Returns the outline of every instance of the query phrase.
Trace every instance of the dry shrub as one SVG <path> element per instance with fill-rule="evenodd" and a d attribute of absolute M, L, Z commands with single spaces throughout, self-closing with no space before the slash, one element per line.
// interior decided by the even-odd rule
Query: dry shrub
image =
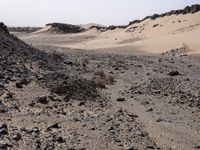
<path fill-rule="evenodd" d="M 115 81 L 115 77 L 111 75 L 110 74 L 107 78 L 109 84 L 113 84 Z"/>
<path fill-rule="evenodd" d="M 125 63 L 124 60 L 118 59 L 116 61 L 117 64 L 124 64 Z"/>
<path fill-rule="evenodd" d="M 96 76 L 95 79 L 95 83 L 97 87 L 101 88 L 105 88 L 106 86 L 105 80 L 98 76 Z"/>
<path fill-rule="evenodd" d="M 95 71 L 94 75 L 97 76 L 101 77 L 102 78 L 106 78 L 106 76 L 103 70 L 98 70 L 96 71 Z"/>
<path fill-rule="evenodd" d="M 115 82 L 115 78 L 112 76 L 111 75 L 107 76 L 106 75 L 103 70 L 98 70 L 96 71 L 95 71 L 94 75 L 94 79 L 95 83 L 97 86 L 97 87 L 101 88 L 105 88 L 106 86 L 106 84 L 113 84 Z"/>
<path fill-rule="evenodd" d="M 79 60 L 75 60 L 73 63 L 73 65 L 78 66 L 82 65 L 81 64 L 81 61 Z"/>

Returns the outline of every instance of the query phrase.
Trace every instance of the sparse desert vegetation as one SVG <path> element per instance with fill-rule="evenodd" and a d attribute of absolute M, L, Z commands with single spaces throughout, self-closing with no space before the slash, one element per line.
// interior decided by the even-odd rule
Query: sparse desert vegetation
<path fill-rule="evenodd" d="M 101 88 L 106 88 L 106 85 L 109 84 L 114 84 L 115 80 L 115 77 L 111 75 L 106 75 L 103 70 L 97 70 L 96 72 L 95 70 L 94 76 L 94 80 L 96 85 Z"/>

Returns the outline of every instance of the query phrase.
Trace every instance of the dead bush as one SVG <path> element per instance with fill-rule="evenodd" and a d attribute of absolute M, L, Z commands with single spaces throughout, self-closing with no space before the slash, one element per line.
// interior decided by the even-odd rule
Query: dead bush
<path fill-rule="evenodd" d="M 109 84 L 113 84 L 115 81 L 115 77 L 111 75 L 110 74 L 107 78 Z"/>
<path fill-rule="evenodd" d="M 95 83 L 97 87 L 101 88 L 105 88 L 106 86 L 105 80 L 98 76 L 96 76 L 94 80 Z"/>
<path fill-rule="evenodd" d="M 106 78 L 106 76 L 103 70 L 98 70 L 96 71 L 95 71 L 94 75 L 97 76 L 101 77 L 102 78 Z"/>
<path fill-rule="evenodd" d="M 78 66 L 82 65 L 81 64 L 81 61 L 79 60 L 75 60 L 73 63 L 73 65 Z"/>
<path fill-rule="evenodd" d="M 97 86 L 97 87 L 101 88 L 105 88 L 106 86 L 106 84 L 113 84 L 115 82 L 115 78 L 111 75 L 106 76 L 106 75 L 103 70 L 99 70 L 95 71 L 94 75 L 94 79 L 95 83 Z"/>

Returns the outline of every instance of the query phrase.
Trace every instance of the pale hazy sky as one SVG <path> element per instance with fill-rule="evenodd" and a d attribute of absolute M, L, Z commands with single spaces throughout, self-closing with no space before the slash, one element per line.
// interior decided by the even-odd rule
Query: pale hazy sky
<path fill-rule="evenodd" d="M 148 15 L 151 15 L 155 13 L 162 13 L 174 9 L 179 9 L 183 8 L 187 5 L 195 4 L 196 3 L 200 3 L 200 0 L 0 0 L 0 21 L 10 26 L 43 26 L 47 23 L 52 22 L 58 22 L 74 24 L 97 23 L 108 25 L 117 25 L 128 24 L 128 22 L 137 19 L 141 19 Z"/>

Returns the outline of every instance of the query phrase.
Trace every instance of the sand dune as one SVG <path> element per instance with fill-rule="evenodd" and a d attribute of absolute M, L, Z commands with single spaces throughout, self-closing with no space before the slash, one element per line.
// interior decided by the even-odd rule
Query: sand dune
<path fill-rule="evenodd" d="M 118 29 L 104 32 L 98 35 L 95 39 L 82 43 L 70 44 L 72 45 L 67 44 L 62 46 L 77 48 L 84 49 L 86 44 L 89 50 L 95 49 L 114 48 L 122 46 L 132 47 L 136 47 L 148 53 L 159 53 L 164 52 L 168 50 L 181 47 L 184 43 L 194 50 L 195 54 L 200 52 L 200 44 L 198 40 L 200 37 L 200 13 L 195 13 L 197 14 L 175 15 L 169 16 L 152 20 L 148 19 L 139 23 L 132 25 L 125 29 Z M 87 33 L 81 33 L 86 35 Z"/>
<path fill-rule="evenodd" d="M 154 19 L 149 18 L 134 24 L 128 26 L 123 28 L 117 28 L 113 30 L 108 30 L 103 32 L 95 28 L 89 29 L 89 27 L 96 24 L 88 24 L 83 27 L 87 30 L 86 31 L 74 34 L 75 33 L 63 34 L 51 34 L 51 36 L 45 32 L 49 30 L 49 25 L 31 35 L 27 36 L 20 36 L 21 39 L 25 40 L 30 43 L 38 40 L 38 44 L 45 41 L 53 46 L 65 47 L 77 49 L 98 50 L 112 50 L 122 48 L 130 51 L 136 52 L 133 50 L 137 49 L 137 51 L 145 52 L 149 54 L 156 54 L 165 52 L 174 49 L 183 47 L 183 45 L 187 45 L 192 51 L 187 53 L 191 53 L 200 54 L 200 44 L 198 39 L 200 39 L 200 12 L 198 12 L 193 14 L 189 13 L 188 14 L 170 15 L 165 16 Z"/>

